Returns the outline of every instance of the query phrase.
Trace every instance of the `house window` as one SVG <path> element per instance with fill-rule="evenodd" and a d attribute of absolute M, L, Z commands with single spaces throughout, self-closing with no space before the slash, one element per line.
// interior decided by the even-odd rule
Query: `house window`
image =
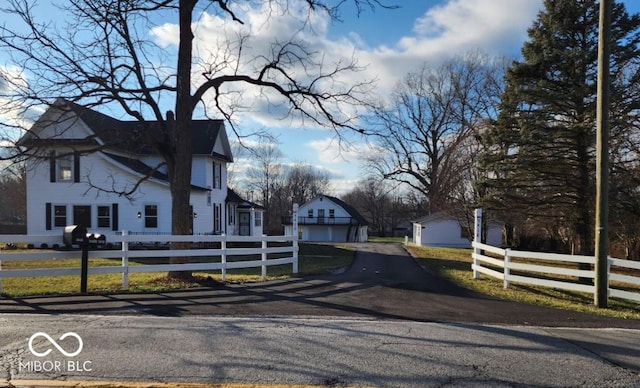
<path fill-rule="evenodd" d="M 146 212 L 144 213 L 145 219 L 145 227 L 148 228 L 157 228 L 158 226 L 158 209 L 157 205 L 145 205 L 144 211 Z"/>
<path fill-rule="evenodd" d="M 218 234 L 222 232 L 222 225 L 223 217 L 222 213 L 223 205 L 221 204 L 214 204 L 214 234 Z"/>
<path fill-rule="evenodd" d="M 209 185 L 209 191 L 207 191 L 207 199 L 206 197 L 207 206 L 212 206 L 212 194 L 210 190 L 211 188 Z"/>
<path fill-rule="evenodd" d="M 98 206 L 97 209 L 97 226 L 100 228 L 110 228 L 111 224 L 111 220 L 110 215 L 111 210 L 110 206 Z"/>
<path fill-rule="evenodd" d="M 228 204 L 227 208 L 228 218 L 228 225 L 233 225 L 234 223 L 234 216 L 235 210 L 233 205 L 232 204 Z"/>
<path fill-rule="evenodd" d="M 64 205 L 57 205 L 59 206 L 54 206 L 54 226 L 57 227 L 63 227 L 67 226 L 67 207 Z"/>
<path fill-rule="evenodd" d="M 335 209 L 329 209 L 329 218 L 335 218 Z"/>
<path fill-rule="evenodd" d="M 222 187 L 222 164 L 214 162 L 213 163 L 212 165 L 213 169 L 213 188 L 216 189 L 221 189 Z"/>
<path fill-rule="evenodd" d="M 261 227 L 262 225 L 262 212 L 255 212 L 255 227 Z"/>
<path fill-rule="evenodd" d="M 73 177 L 72 171 L 73 159 L 72 155 L 66 155 L 58 158 L 57 162 L 58 168 L 58 181 L 71 181 Z"/>
<path fill-rule="evenodd" d="M 314 217 L 314 213 L 313 209 L 309 209 L 308 212 L 308 218 L 312 218 Z"/>

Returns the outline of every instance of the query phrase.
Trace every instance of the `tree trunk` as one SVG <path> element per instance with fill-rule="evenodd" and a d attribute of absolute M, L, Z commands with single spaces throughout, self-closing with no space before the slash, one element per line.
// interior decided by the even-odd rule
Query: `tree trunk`
<path fill-rule="evenodd" d="M 180 39 L 178 55 L 177 74 L 176 112 L 175 120 L 167 120 L 173 146 L 173 158 L 172 163 L 168 163 L 168 169 L 171 191 L 171 205 L 172 235 L 191 235 L 190 208 L 192 154 L 192 124 L 191 69 L 193 34 L 191 28 L 192 12 L 196 0 L 180 0 L 179 22 L 180 26 Z M 170 278 L 190 278 L 192 274 L 186 271 L 174 271 L 169 273 Z M 189 249 L 190 242 L 171 243 L 171 249 Z M 189 257 L 172 257 L 170 263 L 185 263 L 189 261 Z"/>

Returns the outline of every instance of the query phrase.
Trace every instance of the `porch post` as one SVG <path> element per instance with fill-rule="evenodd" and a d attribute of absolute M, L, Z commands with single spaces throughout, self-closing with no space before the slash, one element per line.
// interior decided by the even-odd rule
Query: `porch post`
<path fill-rule="evenodd" d="M 253 237 L 255 230 L 254 231 L 255 226 L 255 209 L 256 208 L 252 207 L 250 209 L 250 216 L 249 235 Z"/>

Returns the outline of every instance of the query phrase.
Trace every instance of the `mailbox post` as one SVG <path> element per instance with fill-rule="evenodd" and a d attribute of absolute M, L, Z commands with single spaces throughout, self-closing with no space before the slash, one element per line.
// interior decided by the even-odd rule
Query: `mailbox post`
<path fill-rule="evenodd" d="M 68 246 L 78 245 L 81 249 L 82 253 L 81 258 L 81 270 L 80 293 L 87 293 L 88 267 L 88 256 L 89 240 L 86 228 L 82 225 L 71 225 L 64 228 L 63 243 Z"/>

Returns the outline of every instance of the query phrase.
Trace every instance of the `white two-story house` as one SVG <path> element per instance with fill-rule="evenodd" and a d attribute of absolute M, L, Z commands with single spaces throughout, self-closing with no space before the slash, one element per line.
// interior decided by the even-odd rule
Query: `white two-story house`
<path fill-rule="evenodd" d="M 300 241 L 331 242 L 364 242 L 368 241 L 368 223 L 357 210 L 338 198 L 326 195 L 319 195 L 308 202 L 300 206 L 298 212 L 298 230 Z M 283 221 L 285 229 L 285 235 L 291 235 L 293 232 L 292 217 L 286 217 Z"/>
<path fill-rule="evenodd" d="M 145 136 L 160 132 L 154 130 L 156 123 L 146 122 L 151 131 L 142 131 L 139 121 L 122 121 L 59 98 L 34 124 L 29 132 L 17 142 L 28 153 L 27 166 L 27 234 L 61 234 L 66 225 L 85 225 L 89 231 L 109 234 L 124 230 L 134 233 L 171 234 L 171 199 L 166 167 L 158 154 L 154 152 Z M 190 203 L 193 234 L 262 235 L 262 207 L 246 201 L 227 187 L 227 166 L 233 159 L 223 120 L 193 120 L 193 158 Z"/>

